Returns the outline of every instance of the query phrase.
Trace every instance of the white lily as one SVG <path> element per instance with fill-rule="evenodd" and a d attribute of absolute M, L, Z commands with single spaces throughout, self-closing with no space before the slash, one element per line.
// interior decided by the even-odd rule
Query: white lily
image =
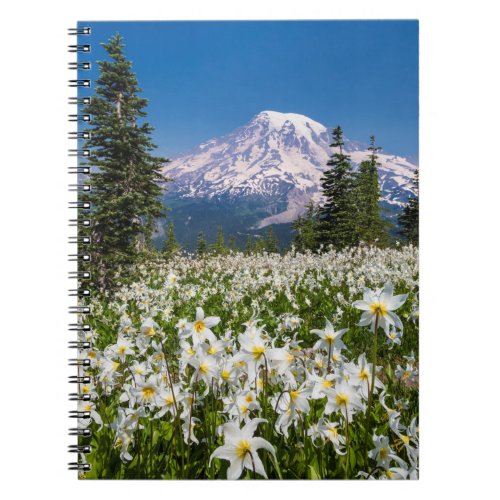
<path fill-rule="evenodd" d="M 230 422 L 223 425 L 223 432 L 225 440 L 224 445 L 217 448 L 210 457 L 210 464 L 213 458 L 225 459 L 231 462 L 227 472 L 227 479 L 234 480 L 239 479 L 245 468 L 250 470 L 257 474 L 267 478 L 265 470 L 257 451 L 262 448 L 268 451 L 276 458 L 274 447 L 269 442 L 262 438 L 253 436 L 259 424 L 268 421 L 259 418 L 251 420 L 247 423 L 240 430 L 238 422 Z"/>

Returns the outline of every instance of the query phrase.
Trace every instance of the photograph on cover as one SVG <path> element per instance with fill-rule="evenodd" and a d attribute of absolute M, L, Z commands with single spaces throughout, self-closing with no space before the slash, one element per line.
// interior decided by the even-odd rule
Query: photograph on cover
<path fill-rule="evenodd" d="M 79 265 L 91 296 L 79 297 L 79 306 L 90 309 L 79 317 L 80 373 L 78 412 L 82 467 L 80 479 L 419 479 L 419 363 L 418 20 L 332 21 L 79 22 L 91 32 L 78 35 L 78 43 L 91 48 L 78 54 L 78 78 L 91 83 L 78 89 L 78 146 L 86 153 L 79 159 L 80 181 L 89 187 L 79 193 L 79 253 L 91 256 Z"/>

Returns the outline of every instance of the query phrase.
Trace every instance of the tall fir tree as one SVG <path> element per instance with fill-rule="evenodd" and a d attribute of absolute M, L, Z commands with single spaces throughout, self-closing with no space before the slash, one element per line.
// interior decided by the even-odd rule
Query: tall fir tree
<path fill-rule="evenodd" d="M 119 270 L 125 272 L 150 245 L 156 221 L 165 211 L 160 199 L 163 184 L 166 180 L 161 171 L 167 159 L 151 154 L 156 147 L 151 140 L 152 126 L 145 122 L 147 99 L 138 96 L 141 92 L 135 75 L 132 71 L 132 63 L 126 59 L 123 51 L 124 45 L 122 37 L 117 33 L 106 43 L 102 44 L 111 60 L 99 61 L 99 76 L 96 81 L 96 88 L 89 104 L 83 108 L 83 112 L 91 115 L 91 138 L 85 142 L 85 148 L 92 151 L 88 163 L 92 167 L 90 179 L 92 190 L 87 199 L 92 203 L 92 264 L 99 285 L 104 288 L 109 286 L 112 275 Z"/>
<path fill-rule="evenodd" d="M 249 255 L 254 254 L 256 245 L 255 239 L 251 236 L 249 235 L 246 242 L 244 254 Z"/>
<path fill-rule="evenodd" d="M 381 217 L 381 211 L 379 203 L 381 197 L 378 173 L 378 165 L 379 165 L 377 153 L 381 148 L 375 144 L 375 138 L 372 134 L 370 138 L 370 144 L 369 148 L 370 154 L 367 160 L 362 161 L 358 170 L 355 176 L 354 191 L 354 196 L 356 208 L 356 237 L 357 243 L 362 242 L 372 245 L 385 246 L 388 242 L 388 233 L 386 229 L 386 224 Z"/>
<path fill-rule="evenodd" d="M 174 224 L 172 220 L 168 227 L 167 231 L 167 235 L 164 246 L 163 251 L 167 257 L 171 257 L 181 249 L 181 245 L 177 241 L 175 235 Z"/>
<path fill-rule="evenodd" d="M 275 235 L 273 230 L 273 226 L 271 225 L 270 225 L 265 238 L 265 248 L 267 252 L 272 253 L 279 253 L 280 250 L 278 240 Z"/>
<path fill-rule="evenodd" d="M 197 247 L 196 252 L 198 256 L 199 257 L 200 257 L 206 254 L 207 250 L 207 243 L 203 232 L 199 232 L 201 233 L 198 233 L 197 242 Z"/>
<path fill-rule="evenodd" d="M 325 201 L 320 211 L 320 221 L 318 235 L 320 243 L 331 244 L 336 248 L 341 249 L 356 243 L 355 230 L 355 206 L 353 189 L 354 185 L 354 178 L 349 156 L 345 154 L 343 150 L 344 143 L 342 130 L 340 125 L 333 130 L 333 140 L 329 147 L 337 149 L 331 156 L 327 164 L 331 168 L 325 171 L 321 180 L 323 193 Z"/>
<path fill-rule="evenodd" d="M 235 253 L 239 251 L 239 249 L 237 245 L 235 236 L 233 235 L 231 235 L 229 239 L 228 246 L 228 247 L 230 251 Z"/>
<path fill-rule="evenodd" d="M 417 168 L 414 173 L 413 184 L 415 195 L 411 196 L 407 204 L 400 215 L 398 217 L 398 221 L 400 226 L 399 233 L 410 243 L 418 246 L 419 242 L 419 169 Z"/>
<path fill-rule="evenodd" d="M 305 215 L 299 217 L 293 224 L 293 228 L 295 232 L 294 243 L 295 248 L 300 252 L 304 252 L 308 250 L 312 251 L 317 249 L 318 245 L 318 210 L 312 201 L 306 205 L 307 211 Z"/>
<path fill-rule="evenodd" d="M 216 238 L 214 245 L 212 245 L 211 249 L 215 254 L 220 255 L 224 255 L 227 253 L 227 249 L 225 245 L 225 241 L 222 227 L 220 224 L 218 227 Z"/>

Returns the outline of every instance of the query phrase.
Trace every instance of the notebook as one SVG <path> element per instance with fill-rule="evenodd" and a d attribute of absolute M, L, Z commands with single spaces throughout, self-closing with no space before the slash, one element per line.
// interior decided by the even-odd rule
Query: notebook
<path fill-rule="evenodd" d="M 419 475 L 418 61 L 418 21 L 331 21 L 81 22 L 69 31 L 72 78 L 70 146 L 71 240 L 74 244 L 72 282 L 74 322 L 70 325 L 73 360 L 70 465 L 80 479 L 294 479 L 413 480 Z"/>

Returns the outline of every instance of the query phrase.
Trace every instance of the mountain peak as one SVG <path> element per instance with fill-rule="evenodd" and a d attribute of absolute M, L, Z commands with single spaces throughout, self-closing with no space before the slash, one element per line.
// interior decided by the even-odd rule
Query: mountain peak
<path fill-rule="evenodd" d="M 287 122 L 293 126 L 300 135 L 310 135 L 311 131 L 315 133 L 318 136 L 323 133 L 327 132 L 327 128 L 321 124 L 304 115 L 295 113 L 286 113 L 269 110 L 264 110 L 258 114 L 253 118 L 252 122 L 266 123 L 271 128 L 278 131 L 282 130 Z"/>

